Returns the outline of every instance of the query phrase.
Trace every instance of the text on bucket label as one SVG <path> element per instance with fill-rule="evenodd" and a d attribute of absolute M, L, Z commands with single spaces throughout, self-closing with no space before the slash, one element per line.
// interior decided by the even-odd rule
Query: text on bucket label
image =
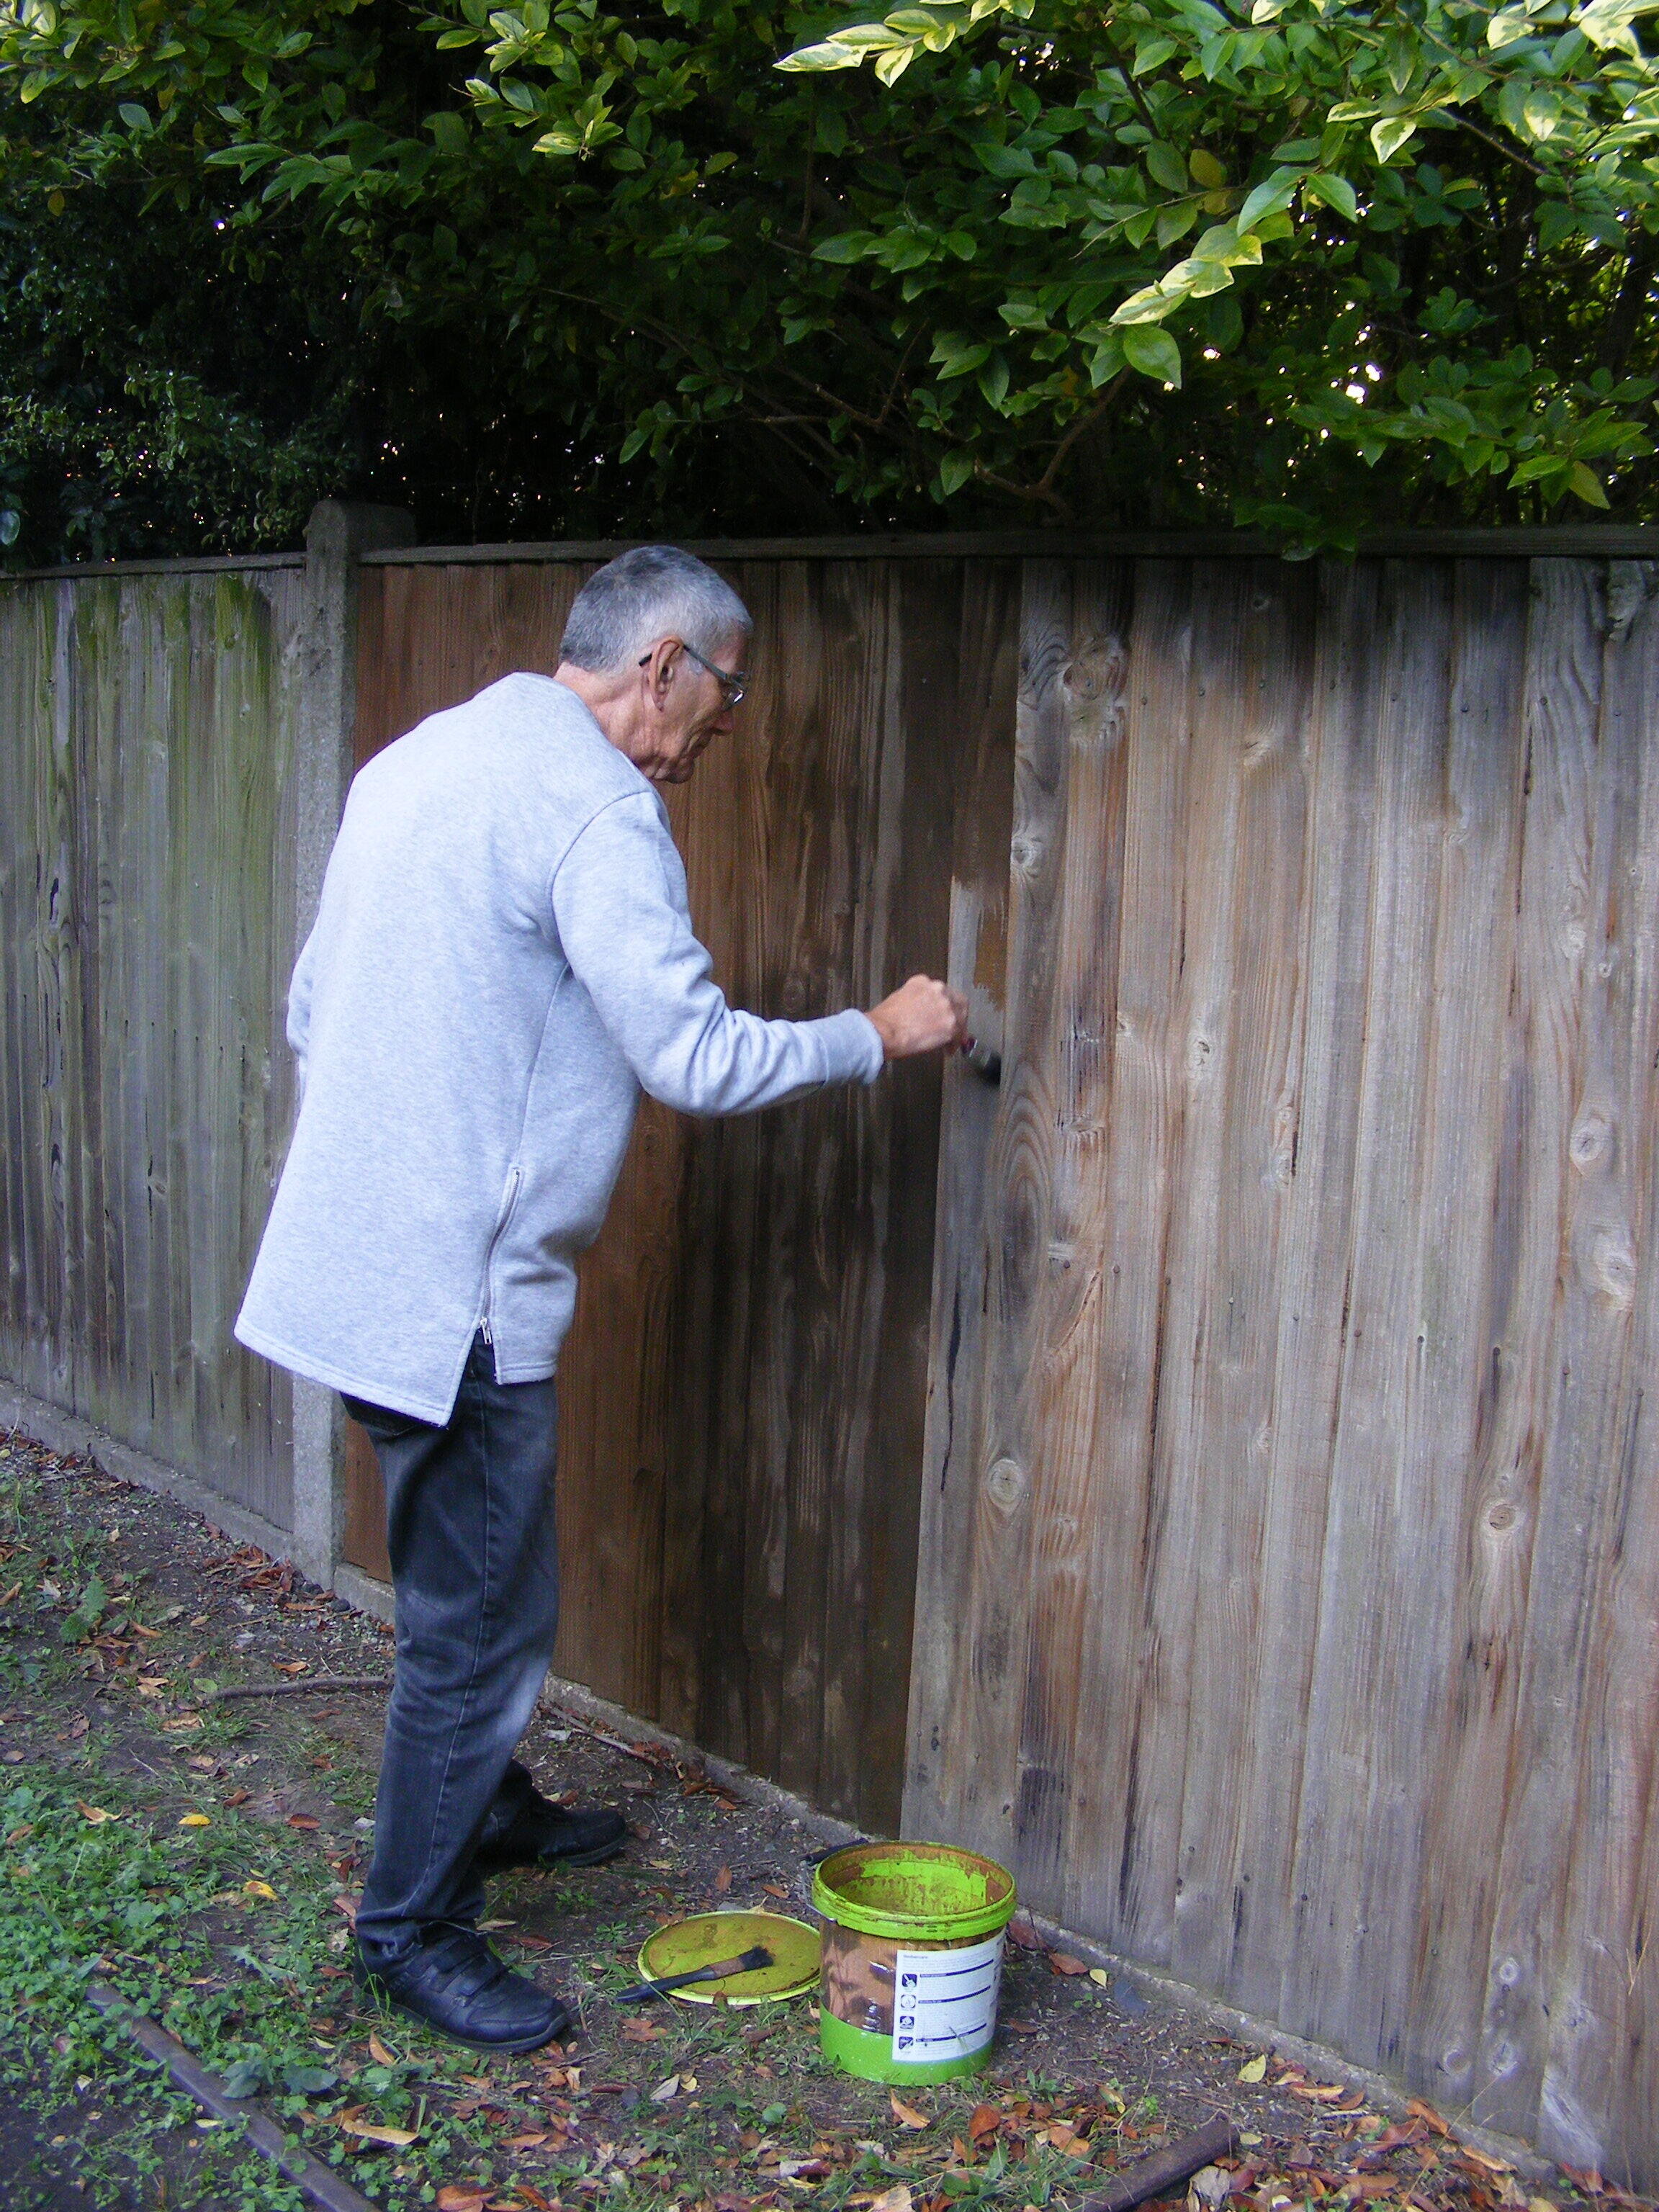
<path fill-rule="evenodd" d="M 922 1952 L 898 1949 L 895 1963 L 893 2051 L 896 2063 L 921 2064 L 974 2054 L 989 2045 L 994 2030 L 1004 1938 L 1000 1932 L 985 1942 L 963 1949 Z"/>

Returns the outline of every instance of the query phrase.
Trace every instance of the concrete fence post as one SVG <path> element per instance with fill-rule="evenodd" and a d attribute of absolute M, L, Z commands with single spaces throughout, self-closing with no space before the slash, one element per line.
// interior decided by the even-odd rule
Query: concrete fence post
<path fill-rule="evenodd" d="M 316 506 L 307 523 L 295 775 L 296 787 L 295 957 L 314 923 L 324 876 L 353 771 L 359 559 L 366 551 L 413 544 L 414 518 L 400 508 L 328 500 Z M 325 1589 L 331 1588 L 339 1559 L 343 1512 L 343 1417 L 335 1392 L 295 1377 L 293 1383 L 293 1554 L 296 1565 Z"/>

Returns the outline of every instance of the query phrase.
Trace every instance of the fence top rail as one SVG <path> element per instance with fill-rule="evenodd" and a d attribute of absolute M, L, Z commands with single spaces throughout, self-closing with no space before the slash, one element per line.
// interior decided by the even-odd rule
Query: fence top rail
<path fill-rule="evenodd" d="M 222 556 L 189 556 L 161 559 L 79 562 L 0 574 L 0 585 L 54 580 L 88 580 L 157 574 L 255 571 L 303 568 L 306 562 L 304 553 L 290 553 Z"/>
<path fill-rule="evenodd" d="M 690 539 L 678 542 L 707 559 L 730 561 L 904 559 L 1268 559 L 1281 556 L 1276 545 L 1256 536 L 1223 532 L 1069 532 L 1025 531 L 1001 532 L 870 533 L 863 536 Z M 1529 558 L 1659 558 L 1659 525 L 1587 524 L 1486 528 L 1407 528 L 1369 533 L 1358 541 L 1358 557 Z M 387 548 L 362 553 L 362 566 L 381 568 L 606 561 L 646 540 L 628 538 Z M 307 556 L 292 553 L 73 563 L 0 574 L 0 584 L 298 568 Z"/>
<path fill-rule="evenodd" d="M 842 537 L 685 539 L 684 549 L 715 561 L 1013 558 L 1279 558 L 1279 547 L 1259 537 L 1223 532 L 1025 532 L 899 533 Z M 1659 557 L 1659 526 L 1587 525 L 1484 529 L 1407 529 L 1371 533 L 1358 541 L 1361 557 L 1405 556 L 1500 557 Z M 608 560 L 644 540 L 621 539 L 386 549 L 363 554 L 363 565 L 379 567 Z"/>

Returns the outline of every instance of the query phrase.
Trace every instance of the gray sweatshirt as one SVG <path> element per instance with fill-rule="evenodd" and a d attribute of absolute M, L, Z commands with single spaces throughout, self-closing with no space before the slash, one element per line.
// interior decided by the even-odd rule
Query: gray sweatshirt
<path fill-rule="evenodd" d="M 690 923 L 684 874 L 661 800 L 571 690 L 547 678 L 517 673 L 421 724 L 370 762 L 354 780 L 312 932 L 291 981 L 288 1035 L 300 1063 L 301 1103 L 289 1151 L 234 1333 L 245 1346 L 300 1375 L 435 1424 L 447 1421 L 474 1332 L 486 1328 L 503 1383 L 550 1376 L 574 1308 L 576 1257 L 598 1235 L 625 1150 L 641 1091 L 696 1115 L 738 1113 L 881 1073 L 884 1049 L 875 1027 L 856 1010 L 809 1022 L 768 1021 L 728 1007 Z"/>

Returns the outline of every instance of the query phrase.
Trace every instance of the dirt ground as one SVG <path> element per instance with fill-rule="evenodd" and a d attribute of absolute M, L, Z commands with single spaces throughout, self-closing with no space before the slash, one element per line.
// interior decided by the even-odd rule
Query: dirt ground
<path fill-rule="evenodd" d="M 533 2057 L 486 2060 L 360 2003 L 345 1970 L 350 1916 L 368 1850 L 383 1693 L 303 1689 L 315 1679 L 390 1674 L 388 1632 L 174 1504 L 15 1436 L 0 1439 L 0 2160 L 10 2212 L 106 2206 L 288 2212 L 304 2200 L 228 2128 L 209 2125 L 85 2002 L 89 1979 L 112 1984 L 377 2203 L 472 2212 L 687 2204 L 697 2212 L 763 2212 L 796 2203 L 861 2212 L 1080 2207 L 1119 2168 L 1223 2112 L 1241 2130 L 1240 2156 L 1167 2203 L 1214 2212 L 1232 2198 L 1258 2212 L 1337 2202 L 1456 2212 L 1634 2202 L 1595 2176 L 1531 2176 L 1462 2142 L 1426 2106 L 1379 2112 L 1358 2090 L 1227 2037 L 1154 1991 L 1046 1944 L 1027 1921 L 1014 1924 L 992 2064 L 972 2081 L 894 2094 L 838 2074 L 820 2057 L 811 1998 L 747 2010 L 685 2004 L 616 2007 L 652 1927 L 689 1912 L 737 1906 L 808 1917 L 811 1867 L 825 1844 L 817 1823 L 654 1742 L 614 1734 L 545 1702 L 520 1750 L 549 1796 L 623 1805 L 633 1836 L 617 1861 L 564 1876 L 507 1875 L 492 1885 L 488 1926 L 512 1965 L 562 1993 L 580 2017 L 576 2037 Z M 218 1692 L 256 1684 L 296 1686 L 290 1695 L 225 1700 Z"/>

